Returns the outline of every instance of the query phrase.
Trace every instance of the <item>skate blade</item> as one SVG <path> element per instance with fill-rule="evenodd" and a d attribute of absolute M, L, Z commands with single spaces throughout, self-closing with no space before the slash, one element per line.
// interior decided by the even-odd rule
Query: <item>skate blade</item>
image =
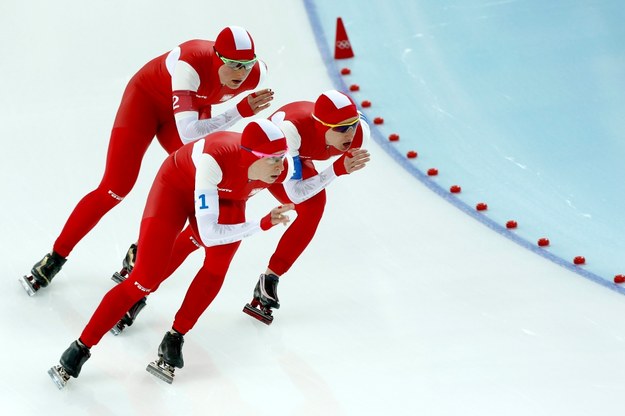
<path fill-rule="evenodd" d="M 23 276 L 23 277 L 19 279 L 19 281 L 24 289 L 30 297 L 34 296 L 37 290 L 33 285 L 33 283 L 29 280 L 33 278 L 29 276 Z"/>
<path fill-rule="evenodd" d="M 69 376 L 67 376 L 61 373 L 61 366 L 53 366 L 48 370 L 48 374 L 59 390 L 61 390 L 66 386 L 69 379 Z"/>
<path fill-rule="evenodd" d="M 118 284 L 123 282 L 127 278 L 119 272 L 114 272 L 114 273 L 111 278 L 114 282 L 118 283 Z"/>
<path fill-rule="evenodd" d="M 120 323 L 119 323 L 115 325 L 109 332 L 115 336 L 117 336 L 122 332 L 124 328 L 122 327 L 120 327 Z"/>
<path fill-rule="evenodd" d="M 146 368 L 146 372 L 147 371 L 158 378 L 168 383 L 168 384 L 172 384 L 174 377 L 174 369 L 170 370 L 159 364 L 159 360 L 156 361 L 150 362 Z"/>
<path fill-rule="evenodd" d="M 243 312 L 256 319 L 267 325 L 271 324 L 273 320 L 273 316 L 264 313 L 260 310 L 252 306 L 251 306 L 248 302 L 243 309 Z"/>

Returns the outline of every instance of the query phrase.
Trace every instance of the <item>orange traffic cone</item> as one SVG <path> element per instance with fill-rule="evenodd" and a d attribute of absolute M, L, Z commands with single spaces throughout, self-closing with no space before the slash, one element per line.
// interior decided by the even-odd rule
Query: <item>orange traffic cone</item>
<path fill-rule="evenodd" d="M 349 40 L 344 26 L 341 17 L 337 17 L 337 21 L 336 34 L 335 51 L 334 55 L 335 59 L 343 59 L 355 57 Z"/>

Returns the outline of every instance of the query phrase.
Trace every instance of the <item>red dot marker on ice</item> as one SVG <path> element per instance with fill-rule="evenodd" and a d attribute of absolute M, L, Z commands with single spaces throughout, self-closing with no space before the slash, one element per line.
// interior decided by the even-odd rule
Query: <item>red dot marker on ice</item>
<path fill-rule="evenodd" d="M 486 203 L 481 202 L 477 204 L 476 205 L 476 210 L 480 211 L 484 211 L 487 210 L 488 207 Z"/>
<path fill-rule="evenodd" d="M 361 102 L 361 106 L 364 108 L 368 108 L 371 107 L 372 104 L 371 101 L 367 100 L 365 100 Z"/>
<path fill-rule="evenodd" d="M 537 243 L 539 245 L 537 246 L 543 247 L 548 246 L 550 243 L 549 239 L 542 237 L 544 238 L 540 238 Z"/>
<path fill-rule="evenodd" d="M 374 124 L 379 125 L 384 123 L 384 119 L 381 117 L 375 117 L 373 121 L 374 121 Z"/>
<path fill-rule="evenodd" d="M 620 284 L 625 282 L 625 275 L 619 274 L 614 276 L 614 283 L 619 284 Z"/>
<path fill-rule="evenodd" d="M 518 225 L 516 221 L 512 220 L 508 220 L 510 221 L 507 221 L 506 226 L 507 229 L 516 229 Z"/>
<path fill-rule="evenodd" d="M 460 193 L 461 191 L 461 187 L 458 185 L 452 185 L 450 188 L 450 192 L 453 193 Z"/>
<path fill-rule="evenodd" d="M 398 141 L 399 141 L 400 136 L 397 134 L 393 133 L 389 135 L 388 140 L 393 142 Z"/>
<path fill-rule="evenodd" d="M 341 69 L 341 74 L 343 75 L 347 75 L 351 74 L 351 70 L 348 68 L 346 67 Z"/>
<path fill-rule="evenodd" d="M 406 153 L 407 158 L 412 159 L 417 158 L 418 154 L 416 151 L 411 150 Z"/>
<path fill-rule="evenodd" d="M 353 85 L 350 85 L 349 90 L 352 91 L 359 91 L 360 89 L 359 85 L 355 84 L 351 84 Z"/>
<path fill-rule="evenodd" d="M 434 168 L 429 168 L 427 172 L 428 176 L 437 176 L 439 172 L 438 173 L 438 169 Z"/>
<path fill-rule="evenodd" d="M 577 256 L 573 259 L 573 263 L 576 265 L 581 265 L 585 264 L 586 260 L 585 257 L 581 256 Z"/>

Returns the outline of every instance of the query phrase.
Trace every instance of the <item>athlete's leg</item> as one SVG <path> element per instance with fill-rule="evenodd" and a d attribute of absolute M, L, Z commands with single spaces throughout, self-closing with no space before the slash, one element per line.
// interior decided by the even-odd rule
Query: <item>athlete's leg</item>
<path fill-rule="evenodd" d="M 324 212 L 326 197 L 325 189 L 311 198 L 299 204 L 294 205 L 297 216 L 282 235 L 274 253 L 270 259 L 268 269 L 278 276 L 285 274 L 291 267 L 303 252 L 312 240 L 315 234 Z M 269 191 L 282 203 L 288 203 L 290 202 L 282 185 L 277 184 L 270 186 Z M 312 164 L 308 163 L 303 166 L 303 172 L 304 178 L 310 177 L 317 173 Z"/>
<path fill-rule="evenodd" d="M 224 281 L 227 271 L 236 252 L 241 242 L 239 241 L 231 244 L 209 247 L 205 249 L 206 256 L 203 265 L 193 280 L 186 294 L 183 302 L 175 317 L 174 323 L 172 328 L 181 334 L 185 334 L 192 329 L 199 318 L 212 302 L 217 295 Z"/>
<path fill-rule="evenodd" d="M 183 144 L 180 138 L 172 113 L 167 120 L 160 125 L 158 130 L 156 134 L 157 139 L 161 146 L 170 154 L 180 148 Z"/>
<path fill-rule="evenodd" d="M 189 215 L 189 209 L 176 202 L 181 200 L 181 191 L 168 186 L 161 181 L 161 172 L 169 167 L 173 166 L 172 159 L 168 159 L 161 169 L 149 194 L 144 217 L 141 223 L 139 242 L 142 252 L 138 257 L 133 271 L 125 281 L 117 285 L 106 294 L 80 337 L 81 341 L 88 347 L 97 344 L 104 334 L 114 326 L 122 317 L 138 300 L 147 295 L 167 277 L 164 272 L 169 262 L 173 246 Z"/>
<path fill-rule="evenodd" d="M 104 215 L 123 200 L 133 187 L 138 176 L 143 157 L 156 132 L 158 121 L 149 100 L 142 92 L 129 85 L 124 94 L 110 139 L 105 170 L 102 180 L 98 187 L 81 199 L 69 217 L 54 245 L 53 250 L 63 257 L 67 257 L 76 245 L 86 234 L 90 232 Z"/>
<path fill-rule="evenodd" d="M 193 233 L 191 228 L 188 224 L 185 229 L 178 235 L 174 244 L 169 262 L 163 277 L 163 281 L 173 274 L 190 254 L 201 247 Z M 155 292 L 158 288 L 156 285 L 151 292 Z"/>
<path fill-rule="evenodd" d="M 152 286 L 158 285 L 162 271 L 166 267 L 174 240 L 180 229 L 176 224 L 157 218 L 147 218 L 142 221 L 140 242 L 143 251 L 128 279 L 113 287 L 104 297 L 80 336 L 80 340 L 89 348 L 97 344 L 100 340 L 123 316 L 133 305 L 143 297 L 148 295 Z"/>

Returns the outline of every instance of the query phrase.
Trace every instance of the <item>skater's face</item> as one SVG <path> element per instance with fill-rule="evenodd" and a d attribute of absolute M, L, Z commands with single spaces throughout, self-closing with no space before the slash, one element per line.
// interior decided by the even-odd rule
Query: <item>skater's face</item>
<path fill-rule="evenodd" d="M 248 178 L 254 180 L 259 180 L 271 184 L 275 182 L 284 170 L 284 161 L 285 153 L 275 155 L 264 155 L 261 157 L 250 166 L 248 170 Z"/>
<path fill-rule="evenodd" d="M 223 63 L 218 69 L 218 73 L 221 84 L 229 88 L 234 89 L 238 88 L 245 80 L 256 62 L 256 58 L 250 61 L 235 61 L 219 56 Z"/>
<path fill-rule="evenodd" d="M 350 148 L 356 132 L 356 130 L 360 121 L 360 117 L 359 116 L 344 120 L 336 124 L 331 124 L 321 123 L 328 128 L 325 135 L 326 144 L 333 147 L 342 152 L 346 151 Z"/>

